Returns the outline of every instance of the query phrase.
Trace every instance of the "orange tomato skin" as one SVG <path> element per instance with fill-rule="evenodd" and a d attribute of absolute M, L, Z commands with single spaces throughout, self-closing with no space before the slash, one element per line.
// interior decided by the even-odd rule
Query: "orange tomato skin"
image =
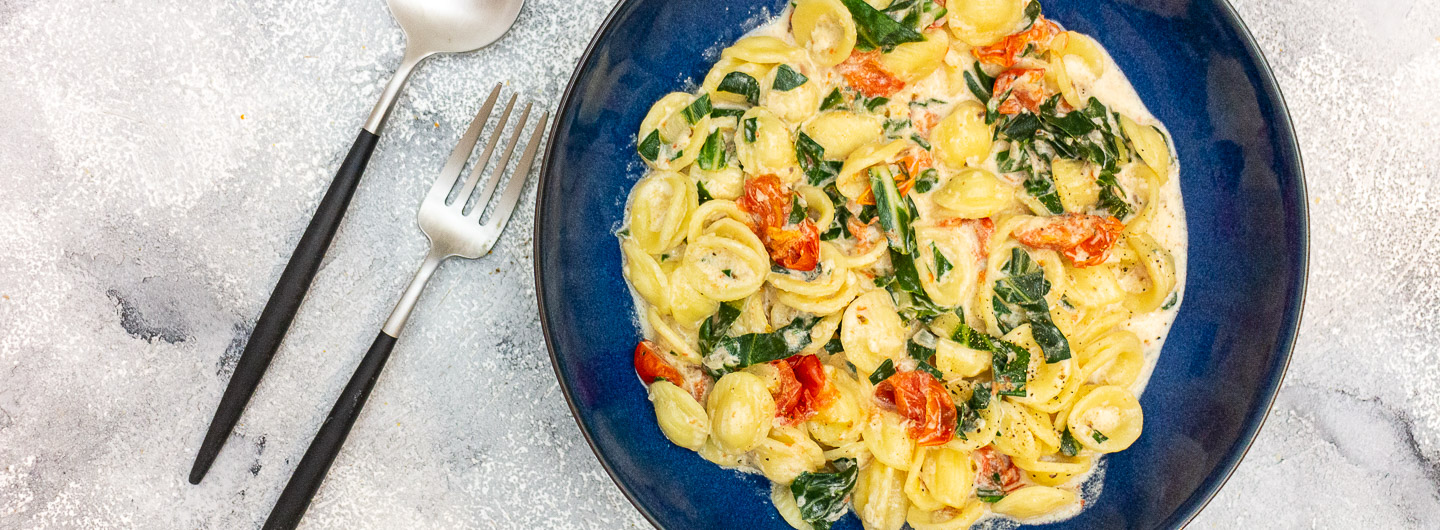
<path fill-rule="evenodd" d="M 685 381 L 679 372 L 657 353 L 653 341 L 643 340 L 638 343 L 634 353 L 633 361 L 637 375 L 647 385 L 654 383 L 657 379 L 664 379 L 678 386 L 685 387 Z"/>
<path fill-rule="evenodd" d="M 876 386 L 875 395 L 881 402 L 893 404 L 899 414 L 911 422 L 908 432 L 911 437 L 916 439 L 918 446 L 936 446 L 945 444 L 954 438 L 957 415 L 953 399 L 941 383 L 928 373 L 920 371 L 905 371 L 896 373 Z"/>
<path fill-rule="evenodd" d="M 766 244 L 772 258 L 775 262 L 788 269 L 802 271 L 813 271 L 818 264 L 819 246 L 820 241 L 818 228 L 811 219 L 806 219 L 793 229 L 768 229 L 768 240 Z"/>
<path fill-rule="evenodd" d="M 786 228 L 793 197 L 793 193 L 775 175 L 762 175 L 748 179 L 745 183 L 742 195 L 737 202 L 738 206 L 750 215 L 749 226 L 766 246 L 772 260 L 784 267 L 792 270 L 811 271 L 818 265 L 819 245 L 819 229 L 808 217 L 792 228 Z"/>
<path fill-rule="evenodd" d="M 737 200 L 737 205 L 743 210 L 750 214 L 752 231 L 763 238 L 766 228 L 778 228 L 784 225 L 790 203 L 791 192 L 777 176 L 768 174 L 748 178 L 744 183 L 742 196 Z"/>
<path fill-rule="evenodd" d="M 1016 231 L 1014 236 L 1022 243 L 1033 248 L 1056 250 L 1060 252 L 1077 267 L 1083 268 L 1101 264 L 1109 258 L 1109 251 L 1119 239 L 1126 226 L 1117 218 L 1071 213 L 1049 218 L 1043 226 Z"/>
<path fill-rule="evenodd" d="M 996 79 L 993 92 L 994 97 L 1001 97 L 1010 91 L 1010 96 L 1002 102 L 997 109 L 999 113 L 1007 115 L 1015 115 L 1026 110 L 1032 113 L 1038 113 L 1041 104 L 1054 94 L 1044 86 L 1044 69 L 1012 69 L 1001 73 Z"/>
<path fill-rule="evenodd" d="M 842 63 L 836 66 L 836 70 L 845 78 L 849 85 L 868 97 L 887 97 L 903 89 L 905 85 L 903 81 L 886 71 L 879 62 L 880 51 L 872 51 L 867 52 L 855 51 Z"/>
<path fill-rule="evenodd" d="M 1020 488 L 1024 485 L 1021 481 L 1020 473 L 1009 457 L 1001 453 L 990 444 L 973 452 L 973 456 L 979 465 L 977 480 L 980 486 L 998 490 L 1008 493 Z"/>
<path fill-rule="evenodd" d="M 815 355 L 798 355 L 770 363 L 778 370 L 780 380 L 779 388 L 771 393 L 777 408 L 776 416 L 786 418 L 792 423 L 806 420 L 832 401 L 834 391 L 827 386 L 827 379 L 823 370 L 823 366 Z"/>
<path fill-rule="evenodd" d="M 1055 37 L 1061 33 L 1060 27 L 1055 23 L 1040 16 L 1035 22 L 1030 29 L 1010 36 L 992 45 L 972 49 L 974 55 L 980 62 L 1009 68 L 1014 66 L 1029 45 L 1033 44 L 1042 50 L 1048 48 Z"/>

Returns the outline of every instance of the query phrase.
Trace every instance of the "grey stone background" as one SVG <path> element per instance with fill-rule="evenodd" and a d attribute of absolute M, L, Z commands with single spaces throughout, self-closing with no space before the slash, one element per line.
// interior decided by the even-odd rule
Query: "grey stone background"
<path fill-rule="evenodd" d="M 481 53 L 432 60 L 412 80 L 297 322 L 233 437 L 201 487 L 185 483 L 186 472 L 251 324 L 333 171 L 401 52 L 401 37 L 380 0 L 284 2 L 0 0 L 0 528 L 256 528 L 425 248 L 412 219 L 418 200 L 488 87 L 497 81 L 552 109 L 572 67 L 612 2 L 529 1 L 510 35 Z M 1312 274 L 1304 326 L 1288 378 L 1268 423 L 1237 473 L 1193 525 L 1200 528 L 1440 528 L 1440 218 L 1440 146 L 1440 0 L 1237 0 L 1236 4 L 1271 61 L 1294 114 L 1307 164 L 1312 211 Z M 647 526 L 598 466 L 564 404 L 546 357 L 535 312 L 530 249 L 533 188 L 493 255 L 478 262 L 450 262 L 438 273 L 350 440 L 305 520 L 308 528 L 642 528 Z"/>

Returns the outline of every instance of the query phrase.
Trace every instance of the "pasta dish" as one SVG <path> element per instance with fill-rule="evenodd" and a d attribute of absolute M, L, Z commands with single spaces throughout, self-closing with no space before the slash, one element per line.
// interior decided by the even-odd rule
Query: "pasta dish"
<path fill-rule="evenodd" d="M 1047 19 L 1033 0 L 794 0 L 779 16 L 725 48 L 698 87 L 659 98 L 639 125 L 635 146 L 647 169 L 629 193 L 624 223 L 616 232 L 644 338 L 632 353 L 635 370 L 648 392 L 659 428 L 670 441 L 720 466 L 763 474 L 772 484 L 771 499 L 780 516 L 797 529 L 824 529 L 853 510 L 866 529 L 957 529 L 996 517 L 1036 524 L 1071 517 L 1099 493 L 1104 455 L 1125 450 L 1140 438 L 1144 421 L 1139 399 L 1183 296 L 1186 237 L 1176 158 L 1165 128 L 1147 110 L 1108 52 L 1094 39 Z"/>

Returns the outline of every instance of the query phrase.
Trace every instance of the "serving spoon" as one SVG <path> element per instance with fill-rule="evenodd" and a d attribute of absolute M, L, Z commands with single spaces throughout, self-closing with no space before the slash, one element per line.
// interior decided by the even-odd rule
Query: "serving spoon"
<path fill-rule="evenodd" d="M 403 58 L 337 172 L 279 279 L 248 340 L 213 418 L 189 476 L 191 484 L 198 484 L 206 474 L 242 413 L 290 326 L 336 232 L 401 90 L 417 66 L 429 57 L 441 53 L 456 53 L 476 50 L 496 42 L 514 23 L 525 0 L 386 0 L 392 15 L 403 31 L 407 44 Z"/>

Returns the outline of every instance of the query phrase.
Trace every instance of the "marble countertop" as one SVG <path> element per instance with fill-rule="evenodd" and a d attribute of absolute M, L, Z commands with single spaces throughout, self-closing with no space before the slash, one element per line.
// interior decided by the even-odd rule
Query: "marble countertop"
<path fill-rule="evenodd" d="M 488 88 L 497 81 L 552 109 L 577 58 L 613 2 L 529 1 L 511 34 L 483 52 L 436 59 L 423 66 L 408 87 L 306 303 L 242 421 L 202 486 L 186 483 L 188 468 L 250 328 L 315 204 L 400 54 L 402 41 L 381 0 L 286 2 L 0 0 L 0 364 L 0 528 L 256 528 L 425 249 L 412 218 L 419 198 Z M 1312 230 L 1311 280 L 1304 323 L 1287 380 L 1266 426 L 1235 475 L 1195 522 L 1194 527 L 1440 528 L 1440 220 L 1440 0 L 1236 0 L 1235 4 L 1267 53 L 1293 111 L 1308 169 Z M 438 273 L 352 436 L 305 519 L 309 528 L 646 528 L 646 524 L 599 467 L 570 416 L 549 365 L 537 320 L 531 264 L 533 186 L 493 255 L 480 261 L 447 263 Z"/>

